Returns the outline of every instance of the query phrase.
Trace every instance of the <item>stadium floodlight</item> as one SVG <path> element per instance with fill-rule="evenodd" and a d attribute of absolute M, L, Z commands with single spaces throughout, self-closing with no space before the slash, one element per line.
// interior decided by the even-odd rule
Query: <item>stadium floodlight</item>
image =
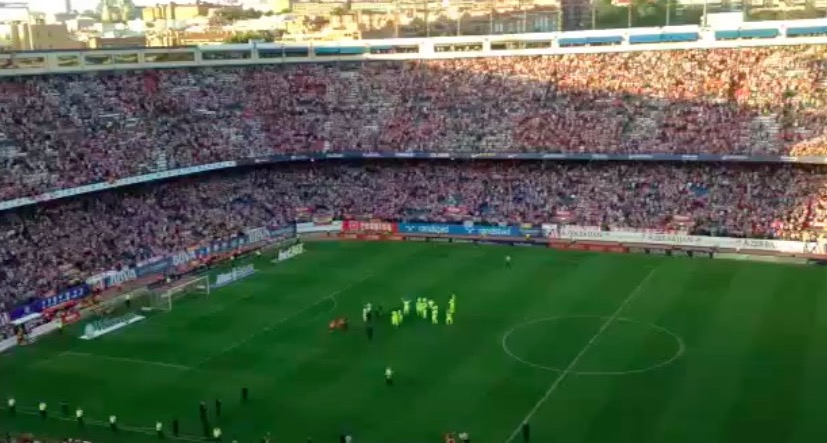
<path fill-rule="evenodd" d="M 149 304 L 143 308 L 144 310 L 155 311 L 155 310 L 167 312 L 171 311 L 175 301 L 185 296 L 193 294 L 200 294 L 209 295 L 210 291 L 209 276 L 204 276 L 182 282 L 170 287 L 165 287 L 151 293 L 149 299 Z"/>

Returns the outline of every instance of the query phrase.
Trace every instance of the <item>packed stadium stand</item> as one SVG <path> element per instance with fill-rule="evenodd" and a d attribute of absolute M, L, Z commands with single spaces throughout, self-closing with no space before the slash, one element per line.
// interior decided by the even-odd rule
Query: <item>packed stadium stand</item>
<path fill-rule="evenodd" d="M 0 81 L 0 155 L 7 171 L 0 178 L 0 197 L 4 200 L 161 170 L 280 153 L 347 151 L 677 153 L 824 155 L 827 151 L 825 45 L 633 52 L 522 57 L 477 58 L 360 63 L 290 64 L 277 66 L 194 69 L 26 77 Z"/>
<path fill-rule="evenodd" d="M 108 269 L 130 266 L 139 261 L 217 239 L 228 238 L 249 228 L 267 225 L 276 226 L 319 212 L 346 218 L 397 220 L 474 220 L 491 223 L 508 222 L 535 223 L 552 220 L 583 225 L 602 225 L 618 228 L 680 229 L 688 223 L 693 231 L 723 235 L 797 239 L 811 227 L 821 226 L 827 216 L 822 199 L 827 203 L 827 172 L 813 167 L 793 166 L 743 166 L 593 163 L 553 163 L 447 162 L 373 162 L 366 164 L 303 164 L 260 168 L 226 174 L 193 177 L 129 190 L 99 193 L 61 203 L 36 206 L 25 211 L 4 213 L 0 225 L 4 237 L 0 251 L 0 289 L 4 297 L 30 297 Z"/>
<path fill-rule="evenodd" d="M 827 45 L 814 45 L 637 51 L 508 57 L 487 57 L 215 67 L 4 77 L 0 82 L 0 201 L 185 167 L 285 154 L 348 152 L 427 153 L 581 153 L 771 155 L 827 155 Z M 7 305 L 56 290 L 95 274 L 217 239 L 228 238 L 250 227 L 283 225 L 319 212 L 337 217 L 394 220 L 472 220 L 485 223 L 539 223 L 550 221 L 617 228 L 672 229 L 703 234 L 792 239 L 818 234 L 827 219 L 827 171 L 816 166 L 592 162 L 545 162 L 334 160 L 232 169 L 0 211 L 0 297 Z"/>

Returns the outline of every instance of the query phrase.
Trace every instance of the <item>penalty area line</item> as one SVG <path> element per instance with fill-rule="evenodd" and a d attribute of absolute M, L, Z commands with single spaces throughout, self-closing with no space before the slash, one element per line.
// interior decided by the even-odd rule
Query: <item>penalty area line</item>
<path fill-rule="evenodd" d="M 504 443 L 511 443 L 520 434 L 523 424 L 529 422 L 538 411 L 551 396 L 574 371 L 577 365 L 597 341 L 603 334 L 619 316 L 622 311 L 641 291 L 655 273 L 656 269 L 654 267 L 629 294 L 612 314 L 607 319 L 579 352 L 575 356 L 552 383 L 541 398 L 537 401 L 533 407 L 526 415 L 509 436 Z"/>
<path fill-rule="evenodd" d="M 163 362 L 147 360 L 118 357 L 71 351 L 65 351 L 59 355 L 62 356 L 71 356 L 119 362 L 160 367 L 181 370 L 190 370 L 194 368 L 189 366 Z"/>
<path fill-rule="evenodd" d="M 359 279 L 350 283 L 345 287 L 335 291 L 304 307 L 286 316 L 256 332 L 226 347 L 214 354 L 200 361 L 191 367 L 196 369 L 218 357 L 231 351 L 243 345 L 257 337 L 274 329 L 284 323 L 298 316 L 328 300 L 332 300 L 337 306 L 336 296 L 349 290 L 358 284 L 360 284 L 372 277 L 372 272 Z"/>

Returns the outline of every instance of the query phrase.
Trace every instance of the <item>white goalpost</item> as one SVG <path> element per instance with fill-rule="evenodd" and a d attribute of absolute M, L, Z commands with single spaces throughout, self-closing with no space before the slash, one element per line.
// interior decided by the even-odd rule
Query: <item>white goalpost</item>
<path fill-rule="evenodd" d="M 170 286 L 165 286 L 151 293 L 149 304 L 142 309 L 152 311 L 154 310 L 167 312 L 172 310 L 174 302 L 190 294 L 199 294 L 208 295 L 210 292 L 210 286 L 209 277 L 205 276 L 182 282 L 177 282 Z"/>

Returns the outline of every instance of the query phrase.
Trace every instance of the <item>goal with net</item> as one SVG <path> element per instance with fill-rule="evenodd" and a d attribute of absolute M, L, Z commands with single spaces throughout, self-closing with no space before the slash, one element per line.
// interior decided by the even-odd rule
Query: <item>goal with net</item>
<path fill-rule="evenodd" d="M 190 279 L 185 281 L 178 281 L 168 285 L 158 288 L 150 293 L 148 300 L 149 302 L 143 309 L 149 311 L 170 311 L 177 300 L 189 295 L 197 295 L 202 294 L 207 296 L 210 292 L 210 288 L 209 277 L 205 276 Z"/>

